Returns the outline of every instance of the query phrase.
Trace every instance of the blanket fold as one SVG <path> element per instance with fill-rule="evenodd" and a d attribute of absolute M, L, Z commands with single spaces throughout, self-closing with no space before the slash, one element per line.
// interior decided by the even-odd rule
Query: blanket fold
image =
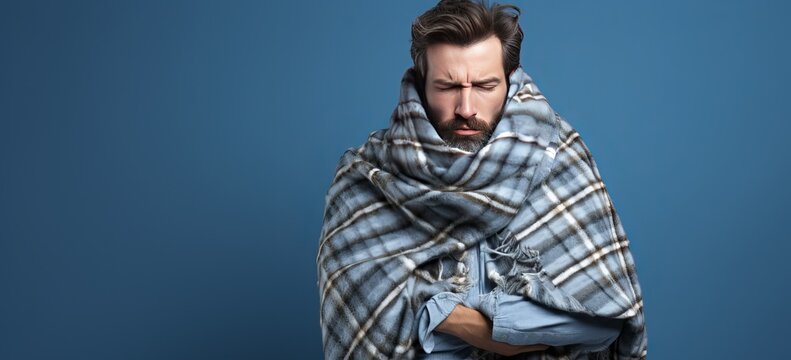
<path fill-rule="evenodd" d="M 317 261 L 322 337 L 326 359 L 413 358 L 416 350 L 415 317 L 420 304 L 441 291 L 463 292 L 470 287 L 459 254 L 492 236 L 501 255 L 487 272 L 500 289 L 561 310 L 628 319 L 619 339 L 601 354 L 613 358 L 644 358 L 647 352 L 641 293 L 627 239 L 595 163 L 579 134 L 554 111 L 532 80 L 520 67 L 511 74 L 504 112 L 487 144 L 475 153 L 447 146 L 431 125 L 415 86 L 415 72 L 411 67 L 403 76 L 399 102 L 387 128 L 372 132 L 364 144 L 343 153 L 325 200 L 324 219 L 319 242 Z M 525 358 L 543 355 L 547 358 L 580 355 L 557 348 L 544 354 L 528 353 Z"/>

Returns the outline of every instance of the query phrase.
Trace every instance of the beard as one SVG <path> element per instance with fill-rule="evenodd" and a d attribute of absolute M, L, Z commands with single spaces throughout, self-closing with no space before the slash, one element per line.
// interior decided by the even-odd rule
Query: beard
<path fill-rule="evenodd" d="M 435 121 L 432 116 L 431 122 L 440 137 L 450 146 L 474 153 L 478 151 L 487 144 L 492 134 L 494 129 L 499 122 L 503 112 L 502 109 L 491 123 L 480 119 L 476 116 L 466 119 L 457 115 L 452 121 Z M 473 135 L 459 135 L 453 132 L 465 124 L 469 129 L 481 131 L 477 134 Z"/>

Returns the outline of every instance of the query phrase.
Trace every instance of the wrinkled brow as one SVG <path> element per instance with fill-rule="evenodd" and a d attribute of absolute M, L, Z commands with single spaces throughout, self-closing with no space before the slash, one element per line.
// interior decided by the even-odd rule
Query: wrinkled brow
<path fill-rule="evenodd" d="M 491 77 L 489 78 L 485 78 L 477 81 L 473 81 L 471 85 L 478 85 L 489 84 L 496 85 L 501 82 L 500 78 L 496 77 Z M 444 79 L 435 79 L 432 83 L 436 85 L 445 86 L 456 86 L 461 85 L 461 82 L 456 81 L 452 81 Z"/>

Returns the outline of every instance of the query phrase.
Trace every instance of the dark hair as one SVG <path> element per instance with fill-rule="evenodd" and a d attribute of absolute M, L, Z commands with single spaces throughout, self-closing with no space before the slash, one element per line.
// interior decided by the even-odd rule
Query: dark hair
<path fill-rule="evenodd" d="M 500 40 L 503 51 L 503 64 L 506 80 L 511 72 L 519 66 L 521 45 L 523 33 L 518 23 L 520 12 L 519 8 L 513 5 L 494 4 L 488 8 L 482 1 L 460 0 L 441 0 L 437 5 L 416 18 L 412 25 L 411 38 L 412 36 L 411 54 L 418 79 L 422 83 L 427 71 L 426 49 L 430 45 L 438 43 L 447 43 L 459 45 L 469 45 L 494 35 Z"/>

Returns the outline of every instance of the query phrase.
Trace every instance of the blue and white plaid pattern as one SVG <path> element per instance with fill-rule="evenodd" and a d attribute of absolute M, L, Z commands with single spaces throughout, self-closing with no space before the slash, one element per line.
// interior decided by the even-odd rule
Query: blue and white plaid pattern
<path fill-rule="evenodd" d="M 628 319 L 620 337 L 604 353 L 610 358 L 638 359 L 646 357 L 646 337 L 641 294 L 628 241 L 593 158 L 577 132 L 551 108 L 539 89 L 520 67 L 511 74 L 505 110 L 487 145 L 475 153 L 447 146 L 430 123 L 415 87 L 414 69 L 408 69 L 402 79 L 400 101 L 391 118 L 390 127 L 372 132 L 364 144 L 343 153 L 327 195 L 317 261 L 322 335 L 326 359 L 413 358 L 417 342 L 414 323 L 418 307 L 431 296 L 442 291 L 464 292 L 469 286 L 461 266 L 448 266 L 447 260 L 491 236 L 497 236 L 499 260 L 490 265 L 488 276 L 507 292 L 523 296 L 558 309 L 600 316 Z M 579 357 L 552 347 L 549 351 L 524 354 L 526 359 Z"/>

